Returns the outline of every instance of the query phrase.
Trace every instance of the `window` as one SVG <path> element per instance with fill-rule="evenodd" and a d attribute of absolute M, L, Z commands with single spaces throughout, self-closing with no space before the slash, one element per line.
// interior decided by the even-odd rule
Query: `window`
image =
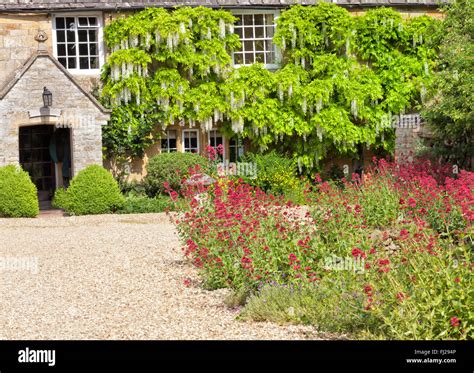
<path fill-rule="evenodd" d="M 59 62 L 67 69 L 74 72 L 91 72 L 98 73 L 101 66 L 103 57 L 102 48 L 102 31 L 101 16 L 55 16 L 54 20 L 55 54 Z"/>
<path fill-rule="evenodd" d="M 278 57 L 276 47 L 272 40 L 275 32 L 275 27 L 276 11 L 262 11 L 249 13 L 248 11 L 237 11 L 233 14 L 237 19 L 235 27 L 235 32 L 239 37 L 241 41 L 241 45 L 240 50 L 236 50 L 233 55 L 234 65 L 249 65 L 255 63 L 264 63 L 268 68 L 278 67 Z"/>
<path fill-rule="evenodd" d="M 167 130 L 165 135 L 161 140 L 161 151 L 170 153 L 171 152 L 176 152 L 177 150 L 177 131 L 175 130 Z"/>
<path fill-rule="evenodd" d="M 222 134 L 219 131 L 215 130 L 211 130 L 208 134 L 209 138 L 208 136 L 209 145 L 213 147 L 213 148 L 217 150 L 217 148 L 220 144 L 225 149 L 224 138 Z M 225 150 L 223 155 L 216 155 L 221 159 L 225 159 Z"/>
<path fill-rule="evenodd" d="M 198 134 L 198 130 L 183 130 L 183 132 L 184 152 L 188 152 L 199 153 L 199 145 Z"/>
<path fill-rule="evenodd" d="M 239 159 L 244 153 L 244 148 L 242 143 L 242 139 L 239 137 L 232 137 L 229 141 L 229 162 L 237 162 Z"/>

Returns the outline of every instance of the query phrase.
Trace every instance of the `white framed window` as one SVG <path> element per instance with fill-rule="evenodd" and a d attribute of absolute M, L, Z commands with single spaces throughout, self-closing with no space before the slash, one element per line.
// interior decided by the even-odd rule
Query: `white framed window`
<path fill-rule="evenodd" d="M 195 129 L 191 130 L 183 130 L 183 152 L 187 152 L 198 153 L 200 152 L 199 145 L 199 130 L 193 130 Z"/>
<path fill-rule="evenodd" d="M 225 159 L 226 152 L 225 149 L 225 138 L 218 130 L 214 129 L 208 132 L 208 144 L 212 147 L 217 150 L 218 145 L 222 145 L 224 151 L 223 155 L 217 154 L 217 156 L 220 160 Z"/>
<path fill-rule="evenodd" d="M 80 13 L 75 15 L 67 14 L 56 14 L 53 18 L 53 33 L 54 55 L 63 66 L 71 73 L 84 74 L 100 74 L 100 70 L 104 62 L 103 37 L 103 23 L 102 14 Z"/>
<path fill-rule="evenodd" d="M 237 162 L 239 159 L 244 153 L 244 148 L 242 140 L 243 139 L 237 136 L 235 136 L 229 139 L 229 162 Z"/>
<path fill-rule="evenodd" d="M 168 153 L 173 152 L 177 152 L 177 130 L 167 130 L 164 136 L 162 137 L 161 142 L 161 152 L 166 152 Z"/>
<path fill-rule="evenodd" d="M 262 63 L 268 68 L 279 68 L 280 55 L 276 46 L 273 42 L 273 38 L 276 26 L 276 20 L 279 14 L 277 10 L 234 10 L 233 15 L 238 19 L 233 30 L 239 36 L 241 43 L 240 49 L 234 51 L 233 56 L 233 61 L 235 66 L 250 65 L 254 63 Z"/>

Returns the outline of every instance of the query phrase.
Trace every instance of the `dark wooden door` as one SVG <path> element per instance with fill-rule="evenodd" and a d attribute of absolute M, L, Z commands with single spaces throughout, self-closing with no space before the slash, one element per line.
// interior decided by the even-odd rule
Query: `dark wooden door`
<path fill-rule="evenodd" d="M 21 127 L 19 137 L 20 163 L 24 169 L 29 173 L 32 180 L 38 190 L 38 196 L 40 201 L 48 200 L 52 198 L 55 188 L 55 166 L 50 154 L 50 143 L 54 128 L 53 126 L 42 125 L 38 126 Z"/>

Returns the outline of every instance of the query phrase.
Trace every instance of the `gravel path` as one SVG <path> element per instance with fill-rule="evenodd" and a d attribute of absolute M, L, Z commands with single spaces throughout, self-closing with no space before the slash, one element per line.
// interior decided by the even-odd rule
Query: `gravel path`
<path fill-rule="evenodd" d="M 227 290 L 207 291 L 199 287 L 199 280 L 195 269 L 183 259 L 176 230 L 165 214 L 145 214 L 141 215 L 110 215 L 79 217 L 51 217 L 35 219 L 0 219 L 0 339 L 306 339 L 322 339 L 313 328 L 305 326 L 280 326 L 269 323 L 246 323 L 234 320 L 238 312 L 228 309 L 223 303 Z M 184 279 L 191 279 L 191 287 L 184 286 Z"/>

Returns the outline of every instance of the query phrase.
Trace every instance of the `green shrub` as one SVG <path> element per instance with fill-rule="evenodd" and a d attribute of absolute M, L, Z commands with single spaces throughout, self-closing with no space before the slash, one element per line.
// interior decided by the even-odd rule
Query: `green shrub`
<path fill-rule="evenodd" d="M 146 194 L 146 189 L 144 183 L 141 181 L 132 180 L 134 181 L 119 181 L 119 186 L 121 190 L 122 193 L 126 196 L 145 196 Z"/>
<path fill-rule="evenodd" d="M 0 217 L 34 217 L 38 215 L 39 211 L 39 206 L 36 187 L 31 180 L 28 173 L 17 166 L 11 165 L 0 168 Z"/>
<path fill-rule="evenodd" d="M 246 183 L 257 187 L 267 192 L 278 195 L 283 194 L 293 201 L 298 201 L 303 199 L 304 184 L 298 179 L 294 160 L 283 156 L 274 151 L 266 154 L 259 154 L 247 153 L 243 158 L 243 162 L 255 163 L 257 176 L 254 178 L 246 176 L 242 177 Z"/>
<path fill-rule="evenodd" d="M 347 273 L 345 277 L 333 280 L 326 278 L 319 283 L 298 286 L 290 285 L 266 285 L 260 291 L 249 298 L 240 316 L 243 319 L 258 321 L 270 321 L 278 323 L 292 323 L 316 325 L 320 331 L 338 333 L 349 333 L 355 337 L 361 334 L 367 335 L 370 331 L 375 332 L 382 322 L 371 314 L 364 310 L 364 304 L 365 298 L 363 294 L 348 277 L 357 275 Z"/>
<path fill-rule="evenodd" d="M 53 208 L 64 208 L 66 199 L 67 197 L 66 189 L 62 188 L 58 188 L 55 192 L 53 199 L 51 204 Z"/>
<path fill-rule="evenodd" d="M 57 191 L 55 197 L 55 203 L 69 214 L 73 215 L 102 214 L 114 212 L 121 208 L 124 203 L 124 198 L 120 191 L 118 184 L 110 173 L 102 167 L 97 165 L 92 165 L 81 171 L 75 176 L 66 192 Z"/>
<path fill-rule="evenodd" d="M 208 173 L 211 168 L 207 159 L 197 154 L 191 153 L 163 153 L 153 157 L 147 165 L 147 175 L 144 181 L 145 183 L 147 194 L 152 197 L 165 192 L 164 182 L 168 182 L 171 189 L 177 192 L 179 192 L 181 188 L 181 182 L 183 178 L 189 177 L 189 169 L 199 165 L 201 170 L 201 172 Z"/>
<path fill-rule="evenodd" d="M 150 198 L 145 196 L 136 196 L 130 195 L 125 198 L 125 202 L 123 206 L 118 211 L 118 213 L 123 214 L 153 213 L 158 213 L 167 211 L 171 211 L 175 210 L 175 203 L 169 197 L 163 196 L 158 196 L 154 198 Z"/>

